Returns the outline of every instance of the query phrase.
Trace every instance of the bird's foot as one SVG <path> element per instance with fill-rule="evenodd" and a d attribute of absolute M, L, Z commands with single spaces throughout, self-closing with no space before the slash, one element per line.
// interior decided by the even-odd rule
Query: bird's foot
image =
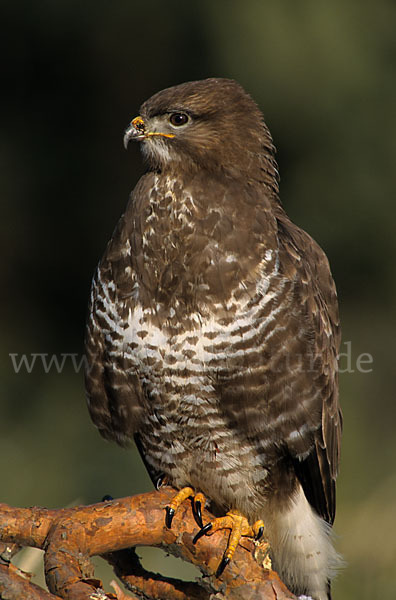
<path fill-rule="evenodd" d="M 195 494 L 193 488 L 189 487 L 184 487 L 173 497 L 171 501 L 166 507 L 165 525 L 169 528 L 171 528 L 173 518 L 177 510 L 180 506 L 187 498 L 192 497 L 193 501 L 193 513 L 197 523 L 202 530 L 203 526 L 202 515 L 202 510 L 205 505 L 206 500 L 204 495 L 200 493 Z"/>
<path fill-rule="evenodd" d="M 240 541 L 242 536 L 252 537 L 256 540 L 260 539 L 264 532 L 264 523 L 260 519 L 251 526 L 246 518 L 237 511 L 229 511 L 224 517 L 217 518 L 207 524 L 198 532 L 193 541 L 194 545 L 203 535 L 211 535 L 218 530 L 227 528 L 231 530 L 226 550 L 216 572 L 216 577 L 220 576 L 232 558 Z"/>
<path fill-rule="evenodd" d="M 161 487 L 166 485 L 168 484 L 168 480 L 167 476 L 163 473 L 160 473 L 157 477 L 154 482 L 155 488 L 159 491 Z"/>

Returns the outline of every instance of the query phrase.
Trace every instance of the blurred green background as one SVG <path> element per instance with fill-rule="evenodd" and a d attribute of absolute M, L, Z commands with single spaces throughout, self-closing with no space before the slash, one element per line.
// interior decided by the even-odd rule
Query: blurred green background
<path fill-rule="evenodd" d="M 124 451 L 103 441 L 91 424 L 85 407 L 82 373 L 73 367 L 70 355 L 58 373 L 54 363 L 46 374 L 41 356 L 32 366 L 33 354 L 55 355 L 60 362 L 66 353 L 81 359 L 85 314 L 93 270 L 143 168 L 138 148 L 133 145 L 126 154 L 122 146 L 122 133 L 142 101 L 162 87 L 209 76 L 233 77 L 246 87 L 262 108 L 278 149 L 282 201 L 293 220 L 311 233 L 328 254 L 339 293 L 344 341 L 341 360 L 341 398 L 345 416 L 342 467 L 338 485 L 337 545 L 348 564 L 334 586 L 335 600 L 396 598 L 396 456 L 395 277 L 396 226 L 396 3 L 393 0 L 203 1 L 200 2 L 75 0 L 0 2 L 2 24 L 1 197 L 1 327 L 0 500 L 20 506 L 37 504 L 57 508 L 73 502 L 98 502 L 105 492 L 117 497 L 145 491 L 152 488 L 135 450 Z M 161 568 L 162 557 L 150 557 L 152 568 Z"/>

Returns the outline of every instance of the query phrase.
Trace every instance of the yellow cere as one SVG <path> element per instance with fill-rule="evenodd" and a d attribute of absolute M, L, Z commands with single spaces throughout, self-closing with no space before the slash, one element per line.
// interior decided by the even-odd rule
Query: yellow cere
<path fill-rule="evenodd" d="M 138 130 L 144 132 L 145 128 L 145 124 L 143 118 L 139 116 L 138 116 L 131 121 L 131 125 L 137 129 Z"/>
<path fill-rule="evenodd" d="M 146 136 L 144 137 L 160 136 L 170 138 L 174 138 L 176 134 L 168 134 L 160 132 L 147 132 L 146 129 L 146 125 L 143 118 L 140 116 L 138 116 L 131 121 L 131 125 L 140 132 Z"/>

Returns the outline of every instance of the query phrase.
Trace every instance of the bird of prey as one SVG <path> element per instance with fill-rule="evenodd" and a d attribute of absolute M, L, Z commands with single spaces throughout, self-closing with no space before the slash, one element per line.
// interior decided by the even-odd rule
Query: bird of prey
<path fill-rule="evenodd" d="M 266 536 L 273 565 L 293 592 L 321 600 L 330 599 L 330 581 L 339 561 L 330 536 L 335 513 L 335 482 L 338 468 L 342 419 L 338 399 L 337 357 L 340 337 L 337 297 L 327 258 L 313 239 L 289 220 L 279 199 L 278 174 L 272 139 L 258 106 L 237 82 L 228 79 L 212 78 L 166 88 L 145 101 L 125 132 L 124 143 L 139 141 L 149 168 L 135 188 L 93 277 L 86 336 L 87 371 L 86 386 L 90 417 L 103 436 L 124 446 L 134 438 L 153 482 L 164 480 L 179 491 L 167 508 L 165 522 L 170 528 L 174 512 L 187 497 L 192 497 L 200 530 L 195 539 L 225 527 L 231 529 L 231 541 L 217 570 L 220 577 L 242 535 Z M 203 527 L 202 514 L 206 498 L 217 518 Z"/>

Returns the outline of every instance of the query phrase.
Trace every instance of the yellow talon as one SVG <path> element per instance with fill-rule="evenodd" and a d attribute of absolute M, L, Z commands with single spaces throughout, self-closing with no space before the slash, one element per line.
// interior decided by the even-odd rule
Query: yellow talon
<path fill-rule="evenodd" d="M 183 502 L 189 497 L 194 495 L 194 490 L 190 487 L 184 487 L 175 495 L 168 506 L 176 511 Z"/>
<path fill-rule="evenodd" d="M 216 572 L 216 576 L 219 577 L 232 558 L 242 537 L 252 537 L 257 540 L 263 535 L 264 529 L 264 524 L 262 520 L 258 520 L 251 527 L 245 516 L 237 511 L 228 511 L 224 517 L 217 518 L 202 528 L 194 538 L 194 544 L 205 534 L 210 535 L 219 530 L 227 528 L 232 530 L 231 531 L 226 550 Z"/>
<path fill-rule="evenodd" d="M 172 523 L 173 518 L 176 511 L 185 500 L 190 497 L 193 497 L 193 511 L 195 519 L 200 527 L 201 528 L 203 527 L 202 516 L 202 510 L 205 506 L 206 500 L 205 496 L 200 491 L 196 495 L 192 487 L 184 487 L 174 496 L 166 508 L 166 513 L 165 522 L 167 527 L 170 528 Z"/>
<path fill-rule="evenodd" d="M 199 532 L 195 536 L 193 541 L 194 545 L 203 535 L 210 535 L 222 529 L 229 529 L 231 530 L 226 550 L 216 572 L 216 576 L 219 577 L 233 557 L 242 537 L 251 537 L 258 541 L 264 533 L 264 524 L 262 520 L 258 520 L 251 526 L 246 518 L 239 511 L 235 510 L 228 511 L 225 516 L 217 518 L 203 526 L 202 517 L 202 509 L 204 508 L 206 500 L 204 495 L 200 492 L 196 494 L 192 487 L 184 487 L 175 495 L 166 507 L 165 525 L 170 528 L 176 511 L 187 498 L 193 497 L 193 510 L 195 518 L 200 528 Z M 259 544 L 265 552 L 263 559 L 264 568 L 270 568 L 270 560 L 268 555 L 269 547 L 268 543 Z"/>

